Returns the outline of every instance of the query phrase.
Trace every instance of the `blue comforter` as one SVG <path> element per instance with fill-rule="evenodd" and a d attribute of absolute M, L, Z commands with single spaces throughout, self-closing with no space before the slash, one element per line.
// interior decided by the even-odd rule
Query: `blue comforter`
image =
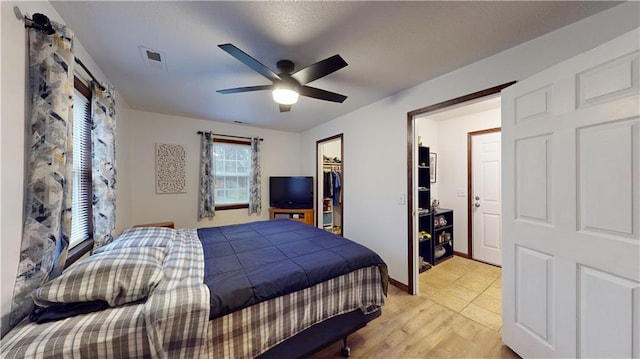
<path fill-rule="evenodd" d="M 203 246 L 205 262 L 205 284 L 209 287 L 211 304 L 210 319 L 216 318 L 251 305 L 315 285 L 321 282 L 365 267 L 385 264 L 377 254 L 365 247 L 354 242 L 326 231 L 298 222 L 287 219 L 198 229 L 198 234 Z"/>

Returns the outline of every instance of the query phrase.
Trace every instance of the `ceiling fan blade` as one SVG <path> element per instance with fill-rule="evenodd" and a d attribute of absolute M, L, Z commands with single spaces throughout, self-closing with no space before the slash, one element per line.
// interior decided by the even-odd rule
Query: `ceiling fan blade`
<path fill-rule="evenodd" d="M 218 45 L 221 49 L 225 51 L 235 58 L 263 76 L 272 81 L 280 80 L 281 79 L 277 74 L 267 67 L 252 57 L 235 46 L 229 43 Z"/>
<path fill-rule="evenodd" d="M 292 106 L 291 105 L 287 105 L 279 104 L 279 108 L 281 113 L 284 112 L 288 112 L 290 111 Z"/>
<path fill-rule="evenodd" d="M 228 89 L 218 90 L 216 92 L 224 94 L 240 93 L 244 92 L 248 92 L 264 90 L 270 90 L 272 87 L 272 85 L 262 85 L 258 86 L 254 86 L 235 88 Z"/>
<path fill-rule="evenodd" d="M 308 86 L 301 86 L 299 90 L 299 94 L 303 96 L 310 97 L 323 100 L 342 103 L 348 97 L 343 95 L 336 93 L 320 89 Z"/>
<path fill-rule="evenodd" d="M 304 85 L 334 72 L 348 65 L 344 59 L 338 54 L 328 58 L 308 66 L 290 75 L 302 85 Z"/>

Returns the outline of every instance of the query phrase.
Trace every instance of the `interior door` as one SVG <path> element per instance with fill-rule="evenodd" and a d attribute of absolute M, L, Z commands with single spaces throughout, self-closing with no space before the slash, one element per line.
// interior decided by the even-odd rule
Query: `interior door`
<path fill-rule="evenodd" d="M 472 157 L 472 254 L 474 259 L 496 265 L 501 265 L 502 247 L 502 209 L 501 176 L 501 134 L 499 130 L 491 132 L 483 131 L 483 133 L 472 135 L 471 139 Z"/>
<path fill-rule="evenodd" d="M 581 357 L 638 358 L 640 354 L 640 241 L 639 230 L 640 164 L 639 129 L 640 101 L 638 88 L 640 28 L 559 64 L 504 90 L 502 99 L 503 177 L 503 341 L 523 357 Z"/>

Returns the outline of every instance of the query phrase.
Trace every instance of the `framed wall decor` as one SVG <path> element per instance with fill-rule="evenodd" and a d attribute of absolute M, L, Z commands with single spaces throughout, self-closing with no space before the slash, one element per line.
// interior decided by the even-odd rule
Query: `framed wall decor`
<path fill-rule="evenodd" d="M 164 144 L 156 143 L 156 193 L 160 194 L 179 193 L 186 193 L 186 150 L 183 145 L 175 144 Z"/>
<path fill-rule="evenodd" d="M 430 180 L 431 183 L 436 183 L 436 179 L 437 161 L 437 154 L 433 152 L 429 154 Z"/>

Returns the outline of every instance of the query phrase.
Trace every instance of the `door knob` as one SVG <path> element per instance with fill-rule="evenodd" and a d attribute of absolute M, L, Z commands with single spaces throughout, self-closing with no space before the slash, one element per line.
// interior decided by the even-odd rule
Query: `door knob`
<path fill-rule="evenodd" d="M 475 196 L 475 200 L 480 200 L 480 197 L 479 196 Z"/>
<path fill-rule="evenodd" d="M 473 205 L 477 208 L 478 207 L 480 207 L 480 203 L 478 202 L 477 202 Z"/>

